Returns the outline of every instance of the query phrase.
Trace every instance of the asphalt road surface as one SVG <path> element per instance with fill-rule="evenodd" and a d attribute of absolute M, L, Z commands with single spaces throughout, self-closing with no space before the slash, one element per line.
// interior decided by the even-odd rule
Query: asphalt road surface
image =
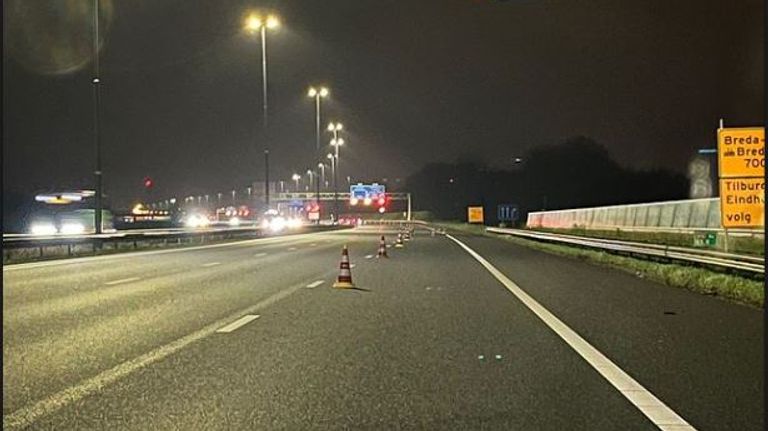
<path fill-rule="evenodd" d="M 627 273 L 520 247 L 498 238 L 432 235 L 423 229 L 403 248 L 388 248 L 389 259 L 375 259 L 380 233 L 392 243 L 393 231 L 370 228 L 254 240 L 222 245 L 6 266 L 3 271 L 3 429 L 109 430 L 404 429 L 583 430 L 763 430 L 763 396 L 762 313 L 758 310 L 654 283 Z M 344 243 L 349 247 L 355 289 L 332 289 Z"/>

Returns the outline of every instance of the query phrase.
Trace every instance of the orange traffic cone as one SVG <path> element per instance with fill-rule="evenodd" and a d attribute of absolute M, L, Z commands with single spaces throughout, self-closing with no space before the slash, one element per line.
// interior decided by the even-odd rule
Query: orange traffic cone
<path fill-rule="evenodd" d="M 377 258 L 388 258 L 386 247 L 385 237 L 382 235 L 381 237 L 379 246 L 378 251 Z"/>
<path fill-rule="evenodd" d="M 348 251 L 347 246 L 345 245 L 342 252 L 342 257 L 340 265 L 340 272 L 336 282 L 333 285 L 334 288 L 351 288 L 355 287 L 352 281 L 350 265 Z"/>
<path fill-rule="evenodd" d="M 401 233 L 398 233 L 395 245 L 396 248 L 400 248 L 404 247 L 402 235 Z"/>

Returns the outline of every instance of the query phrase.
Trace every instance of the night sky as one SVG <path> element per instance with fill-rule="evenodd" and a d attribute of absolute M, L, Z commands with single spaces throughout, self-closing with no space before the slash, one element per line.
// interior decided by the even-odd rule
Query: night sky
<path fill-rule="evenodd" d="M 125 205 L 141 194 L 143 177 L 152 176 L 157 198 L 225 192 L 263 178 L 261 127 L 260 39 L 242 31 L 243 18 L 250 9 L 272 9 L 281 16 L 282 28 L 268 35 L 273 178 L 288 180 L 294 171 L 303 172 L 314 163 L 314 103 L 305 94 L 310 83 L 327 84 L 332 96 L 323 103 L 323 124 L 340 119 L 348 130 L 341 156 L 342 172 L 356 180 L 402 179 L 426 163 L 471 158 L 500 166 L 534 146 L 554 144 L 574 135 L 586 135 L 605 145 L 622 165 L 640 168 L 663 167 L 683 172 L 697 148 L 714 148 L 718 118 L 724 117 L 727 126 L 759 126 L 763 117 L 763 0 L 628 0 L 552 1 L 530 0 L 290 0 L 267 2 L 223 0 L 137 0 L 102 2 L 108 15 L 101 60 L 105 189 L 115 203 Z M 30 194 L 45 189 L 92 188 L 93 156 L 89 2 L 74 0 L 4 0 L 3 165 L 4 190 Z"/>

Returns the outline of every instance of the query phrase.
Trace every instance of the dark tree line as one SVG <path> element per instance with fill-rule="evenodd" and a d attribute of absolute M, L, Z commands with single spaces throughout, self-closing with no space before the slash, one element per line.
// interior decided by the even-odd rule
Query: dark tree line
<path fill-rule="evenodd" d="M 497 204 L 515 204 L 520 207 L 523 222 L 526 212 L 545 209 L 549 210 L 682 199 L 688 196 L 688 180 L 684 175 L 662 170 L 641 171 L 624 168 L 614 161 L 604 147 L 586 137 L 575 137 L 557 145 L 535 148 L 523 156 L 521 162 L 507 169 L 490 169 L 482 162 L 429 163 L 407 179 L 406 187 L 414 195 L 414 208 L 422 210 L 430 210 L 437 218 L 465 220 L 467 205 L 484 205 L 487 222 L 495 223 Z"/>

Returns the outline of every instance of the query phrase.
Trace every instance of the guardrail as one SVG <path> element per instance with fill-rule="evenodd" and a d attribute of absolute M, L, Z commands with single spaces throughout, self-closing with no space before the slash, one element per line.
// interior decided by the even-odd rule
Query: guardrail
<path fill-rule="evenodd" d="M 134 231 L 120 231 L 104 234 L 39 236 L 3 234 L 3 263 L 8 263 L 57 257 L 67 257 L 98 254 L 96 253 L 133 249 L 198 244 L 203 244 L 207 242 L 235 239 L 264 237 L 273 234 L 270 230 L 254 226 L 249 227 L 213 228 L 148 230 Z M 307 225 L 292 231 L 298 233 L 313 230 L 325 230 L 338 229 L 342 227 L 319 225 Z"/>
<path fill-rule="evenodd" d="M 492 233 L 518 236 L 547 242 L 564 243 L 584 247 L 643 256 L 648 256 L 712 267 L 725 268 L 755 274 L 765 274 L 764 258 L 755 256 L 745 255 L 675 246 L 583 237 L 570 235 L 536 232 L 524 230 L 488 227 L 486 231 Z"/>
<path fill-rule="evenodd" d="M 385 219 L 374 219 L 372 220 L 363 220 L 363 225 L 379 224 L 388 225 L 405 225 L 410 224 L 427 225 L 428 223 L 424 221 L 418 220 L 399 220 L 395 219 L 391 220 Z"/>

